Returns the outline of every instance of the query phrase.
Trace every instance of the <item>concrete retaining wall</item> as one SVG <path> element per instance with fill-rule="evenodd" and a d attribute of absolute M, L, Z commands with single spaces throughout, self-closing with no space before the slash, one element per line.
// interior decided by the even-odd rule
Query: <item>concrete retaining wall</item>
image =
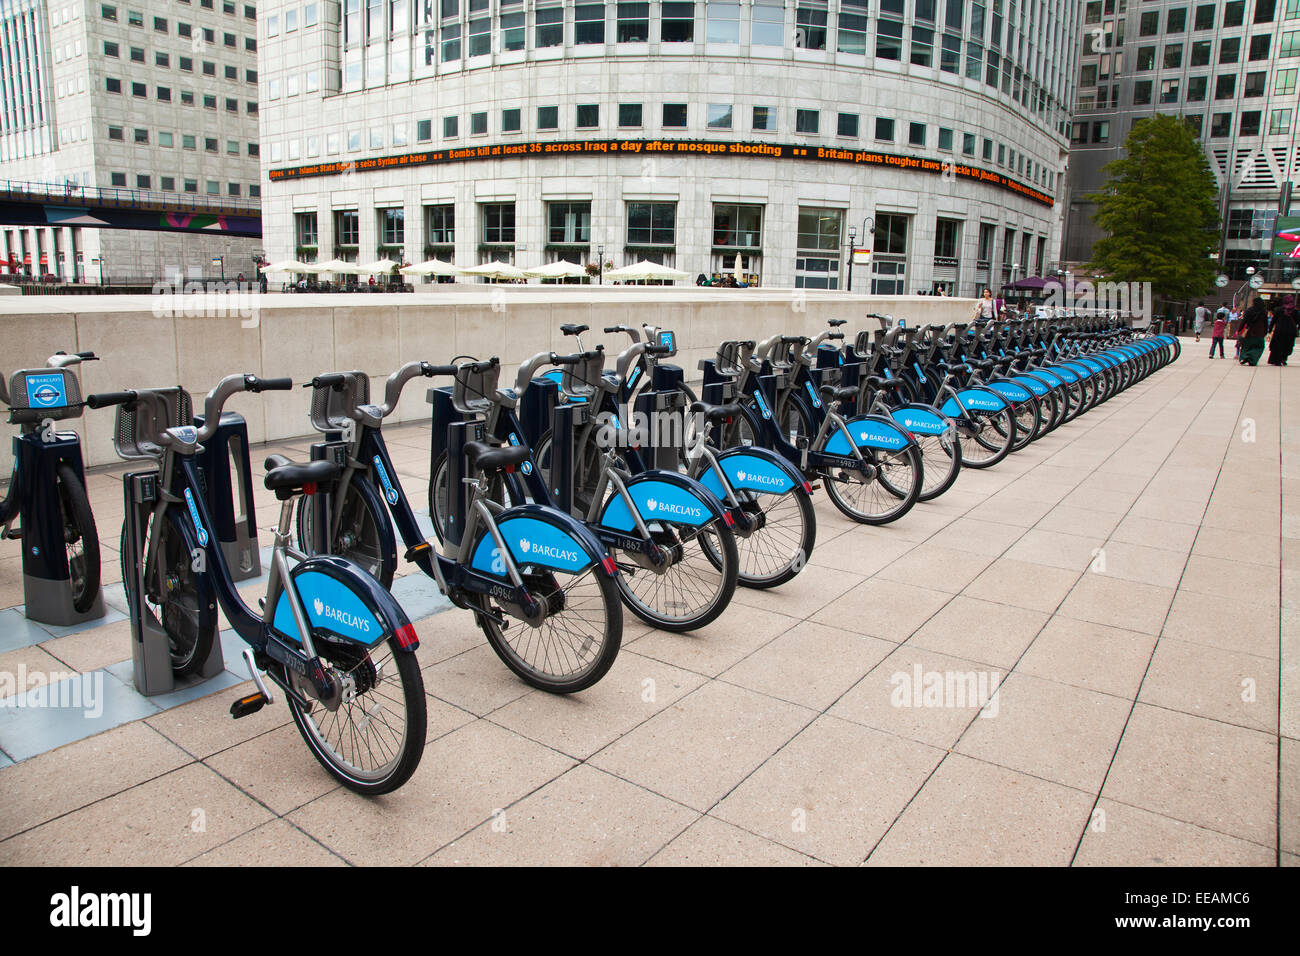
<path fill-rule="evenodd" d="M 620 287 L 456 286 L 454 291 L 427 294 L 271 295 L 224 301 L 176 301 L 169 315 L 166 300 L 148 296 L 10 298 L 0 305 L 0 373 L 41 366 L 54 351 L 94 351 L 102 360 L 81 366 L 83 393 L 180 384 L 191 392 L 198 412 L 204 395 L 224 375 L 244 371 L 266 377 L 290 376 L 299 383 L 325 371 L 359 368 L 372 375 L 372 395 L 382 397 L 382 379 L 408 360 L 444 363 L 459 355 L 500 356 L 505 366 L 501 382 L 509 384 L 520 361 L 542 350 L 573 352 L 573 342 L 559 331 L 561 323 L 589 324 L 596 334 L 584 336 L 584 346 L 603 342 L 614 355 L 628 344 L 627 336 L 599 334 L 606 325 L 648 322 L 677 331 L 680 351 L 675 361 L 696 381 L 698 360 L 712 356 L 719 342 L 733 338 L 762 338 L 775 334 L 816 334 L 832 318 L 844 318 L 850 339 L 861 328 L 878 326 L 866 313 L 892 314 L 913 323 L 964 321 L 973 310 L 974 300 L 923 296 L 875 297 L 806 291 Z M 309 435 L 307 392 L 297 388 L 290 392 L 236 395 L 226 406 L 247 418 L 251 442 Z M 89 409 L 70 425 L 83 435 L 88 465 L 118 462 L 112 448 L 113 412 Z M 429 414 L 423 397 L 429 380 L 411 382 L 392 421 L 413 421 Z M 11 465 L 11 442 L 0 442 L 0 481 L 7 479 Z"/>

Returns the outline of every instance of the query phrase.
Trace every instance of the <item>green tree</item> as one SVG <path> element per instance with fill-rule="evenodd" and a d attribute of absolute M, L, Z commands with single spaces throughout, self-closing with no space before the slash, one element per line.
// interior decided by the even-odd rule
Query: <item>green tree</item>
<path fill-rule="evenodd" d="M 1125 144 L 1126 155 L 1103 168 L 1108 178 L 1102 190 L 1091 198 L 1099 207 L 1094 219 L 1108 235 L 1094 244 L 1091 270 L 1117 282 L 1152 282 L 1152 292 L 1161 299 L 1188 300 L 1204 295 L 1211 289 L 1217 268 L 1210 256 L 1218 250 L 1220 225 L 1217 184 L 1202 147 L 1189 125 L 1177 116 L 1158 115 L 1135 122 Z"/>

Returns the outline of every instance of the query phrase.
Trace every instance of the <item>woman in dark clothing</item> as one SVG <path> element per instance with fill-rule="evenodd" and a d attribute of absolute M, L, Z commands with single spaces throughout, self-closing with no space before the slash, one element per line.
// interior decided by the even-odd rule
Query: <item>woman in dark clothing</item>
<path fill-rule="evenodd" d="M 1285 366 L 1294 346 L 1297 333 L 1297 325 L 1300 317 L 1297 313 L 1294 296 L 1286 295 L 1278 306 L 1274 307 L 1274 322 L 1271 336 L 1268 362 L 1272 365 Z"/>
<path fill-rule="evenodd" d="M 1263 300 L 1257 298 L 1246 311 L 1243 321 L 1242 362 L 1255 367 L 1264 351 L 1265 339 L 1268 329 L 1268 315 Z"/>

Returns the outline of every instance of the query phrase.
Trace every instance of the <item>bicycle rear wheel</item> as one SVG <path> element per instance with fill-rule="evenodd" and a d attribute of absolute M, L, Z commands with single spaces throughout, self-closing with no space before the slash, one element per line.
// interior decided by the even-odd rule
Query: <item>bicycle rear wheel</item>
<path fill-rule="evenodd" d="M 342 509 L 337 525 L 338 529 L 329 545 L 329 553 L 343 557 L 356 564 L 386 588 L 390 588 L 396 572 L 396 556 L 386 553 L 380 529 L 387 526 L 388 515 L 372 496 L 361 492 L 359 485 L 360 477 L 355 475 L 348 485 L 339 504 L 338 495 L 331 495 L 331 506 Z M 300 498 L 296 507 L 296 523 L 299 546 L 307 554 L 317 553 L 315 523 L 314 496 L 305 495 Z"/>
<path fill-rule="evenodd" d="M 141 614 L 151 614 L 167 635 L 173 673 L 177 678 L 187 676 L 200 670 L 211 651 L 216 634 L 215 596 L 207 577 L 195 571 L 193 547 L 182 527 L 182 522 L 173 509 L 162 517 L 153 549 L 154 561 L 144 572 L 145 590 L 141 604 Z M 130 603 L 134 583 L 131 563 L 127 552 L 126 527 L 124 522 L 121 537 L 121 555 L 123 586 Z M 147 536 L 142 552 L 146 557 L 150 552 Z"/>
<path fill-rule="evenodd" d="M 97 530 L 87 494 L 75 471 L 69 464 L 58 464 L 56 477 L 73 604 L 74 609 L 81 614 L 91 609 L 99 592 L 101 575 L 101 558 Z"/>
<path fill-rule="evenodd" d="M 783 495 L 778 495 L 752 491 L 737 491 L 736 495 L 742 510 L 761 521 L 761 526 L 747 537 L 735 535 L 739 562 L 737 583 L 741 586 L 757 589 L 766 589 L 788 582 L 802 570 L 812 553 L 816 535 L 816 520 L 810 495 L 800 486 Z"/>
<path fill-rule="evenodd" d="M 922 487 L 917 500 L 924 501 L 934 500 L 951 488 L 960 473 L 962 461 L 961 444 L 954 438 L 949 438 L 943 435 L 916 435 L 922 460 L 923 476 Z"/>
<path fill-rule="evenodd" d="M 1016 421 L 1009 407 L 1005 407 L 991 414 L 968 412 L 969 419 L 972 424 L 966 428 L 959 424 L 958 434 L 962 449 L 963 466 L 978 468 L 987 468 L 1003 460 L 1011 450 L 1016 436 Z"/>
<path fill-rule="evenodd" d="M 642 620 L 660 629 L 679 632 L 697 629 L 713 621 L 730 603 L 738 581 L 739 560 L 735 535 L 720 520 L 703 527 L 673 524 L 655 520 L 646 522 L 655 543 L 668 553 L 669 565 L 659 571 L 640 565 L 634 555 L 615 552 L 620 571 L 617 582 L 624 605 Z"/>
<path fill-rule="evenodd" d="M 380 795 L 397 789 L 411 777 L 422 756 L 427 732 L 427 713 L 423 681 L 415 654 L 400 650 L 395 637 L 369 650 L 359 645 L 320 638 L 316 642 L 318 653 L 336 678 L 352 682 L 352 695 L 341 701 L 333 712 L 315 700 L 304 707 L 288 696 L 290 713 L 303 739 L 322 766 L 348 788 L 365 795 Z"/>

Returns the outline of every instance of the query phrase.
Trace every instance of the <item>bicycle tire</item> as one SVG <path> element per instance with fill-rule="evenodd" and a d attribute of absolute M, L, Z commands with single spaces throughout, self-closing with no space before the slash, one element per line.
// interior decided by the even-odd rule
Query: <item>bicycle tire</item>
<path fill-rule="evenodd" d="M 361 688 L 352 700 L 342 701 L 334 712 L 313 701 L 305 709 L 291 696 L 287 697 L 292 719 L 312 754 L 330 774 L 354 792 L 369 796 L 389 793 L 404 784 L 416 770 L 423 752 L 427 733 L 427 708 L 422 675 L 415 654 L 401 650 L 394 636 L 382 644 L 389 656 L 375 662 L 373 651 L 356 645 L 324 640 L 316 641 L 321 658 L 332 668 L 346 672 Z M 392 737 L 394 705 L 398 701 L 405 715 L 400 733 L 383 748 L 392 755 L 373 768 L 363 768 L 340 751 L 350 744 L 355 746 L 373 736 L 377 738 Z M 385 694 L 389 659 L 401 685 L 399 696 Z M 338 730 L 337 745 L 331 742 L 335 726 Z M 322 719 L 324 729 L 317 720 L 317 714 L 330 715 Z M 338 716 L 345 712 L 346 722 Z M 374 719 L 382 712 L 383 720 Z"/>
<path fill-rule="evenodd" d="M 750 491 L 735 492 L 743 510 L 748 505 L 763 516 L 763 525 L 747 537 L 735 535 L 739 562 L 737 580 L 739 586 L 762 590 L 778 586 L 791 580 L 802 570 L 812 553 L 816 538 L 816 518 L 810 495 L 800 486 L 782 495 Z"/>
<path fill-rule="evenodd" d="M 908 512 L 917 501 L 923 482 L 923 466 L 919 449 L 914 445 L 909 445 L 900 452 L 884 454 L 885 458 L 898 459 L 900 455 L 905 457 L 912 476 L 905 490 L 900 487 L 902 483 L 882 481 L 879 475 L 866 482 L 844 470 L 839 470 L 839 477 L 830 472 L 826 473 L 824 484 L 832 503 L 846 516 L 860 523 L 876 525 L 887 524 L 900 518 Z M 896 503 L 893 507 L 880 511 L 869 511 L 844 495 L 849 485 L 858 485 L 863 487 L 880 485 Z M 899 497 L 898 491 L 905 492 Z M 877 500 L 877 496 L 873 495 L 872 500 Z M 887 503 L 888 499 L 878 499 Z"/>
<path fill-rule="evenodd" d="M 529 641 L 518 642 L 492 619 L 476 612 L 477 622 L 493 650 L 508 668 L 530 686 L 552 693 L 567 694 L 584 690 L 597 682 L 606 674 L 616 658 L 621 645 L 623 619 L 619 597 L 613 578 L 597 565 L 593 565 L 566 585 L 561 584 L 553 571 L 523 575 L 526 583 L 533 582 L 540 588 L 559 586 L 556 590 L 541 595 L 541 599 L 554 604 L 554 594 L 564 593 L 563 608 L 549 614 L 538 629 L 519 621 L 519 633 Z M 533 648 L 541 652 L 541 660 L 548 662 L 573 659 L 575 654 L 585 659 L 581 665 L 562 672 L 553 664 L 539 667 Z M 492 612 L 490 599 L 484 594 L 466 595 L 479 611 Z M 584 627 L 594 622 L 588 610 L 598 606 L 603 619 L 582 633 Z M 580 602 L 573 600 L 575 589 L 581 584 Z M 595 587 L 583 584 L 588 577 Z"/>
<path fill-rule="evenodd" d="M 971 436 L 958 428 L 959 440 L 962 444 L 962 466 L 980 469 L 991 467 L 1005 459 L 1010 452 L 1016 436 L 1015 418 L 1007 406 L 990 415 L 967 412 L 978 426 L 978 432 Z M 995 418 L 1000 419 L 999 425 L 992 425 L 989 420 Z M 992 433 L 997 439 L 988 437 Z"/>
<path fill-rule="evenodd" d="M 216 616 L 215 595 L 206 577 L 193 571 L 193 544 L 181 528 L 181 521 L 171 509 L 162 518 L 162 539 L 154 548 L 155 557 L 163 555 L 168 567 L 176 569 L 174 585 L 167 589 L 167 601 L 161 602 L 150 598 L 148 587 L 141 603 L 141 614 L 150 614 L 167 635 L 174 677 L 185 677 L 200 670 L 210 653 L 216 634 Z M 120 541 L 120 550 L 123 586 L 130 605 L 133 580 L 127 557 L 126 524 L 124 520 Z M 148 586 L 154 572 L 145 567 L 144 578 Z M 141 555 L 149 554 L 147 537 Z"/>
<path fill-rule="evenodd" d="M 962 455 L 960 442 L 956 440 L 945 442 L 943 435 L 917 435 L 917 441 L 922 459 L 923 479 L 922 488 L 918 495 L 918 501 L 930 501 L 939 497 L 953 486 L 961 470 L 962 464 Z"/>
<path fill-rule="evenodd" d="M 97 529 L 86 491 L 75 470 L 68 463 L 60 463 L 55 471 L 58 488 L 73 607 L 79 613 L 85 613 L 91 609 L 99 593 L 101 577 L 101 556 Z M 80 551 L 73 551 L 76 544 L 80 544 Z"/>
<path fill-rule="evenodd" d="M 659 521 L 649 522 L 666 529 L 658 533 L 659 543 L 682 553 L 661 573 L 638 567 L 630 567 L 630 558 L 621 563 L 617 583 L 624 606 L 643 621 L 661 630 L 680 632 L 692 631 L 705 626 L 717 618 L 730 603 L 738 583 L 739 557 L 734 533 L 719 519 L 700 528 Z M 687 584 L 706 596 L 703 603 L 675 616 L 666 613 L 666 605 L 685 603 L 670 600 L 671 594 L 684 598 Z M 692 560 L 695 545 L 705 560 L 704 565 Z M 647 587 L 639 587 L 638 579 L 647 583 Z M 705 568 L 717 575 L 716 582 Z M 663 591 L 670 588 L 667 599 Z M 700 591 L 701 582 L 707 590 Z"/>

